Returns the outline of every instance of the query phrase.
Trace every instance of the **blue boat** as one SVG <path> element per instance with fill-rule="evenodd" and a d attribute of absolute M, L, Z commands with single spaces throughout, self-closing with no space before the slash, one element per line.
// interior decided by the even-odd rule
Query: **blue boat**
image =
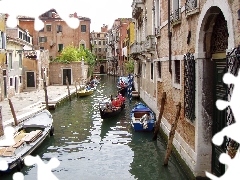
<path fill-rule="evenodd" d="M 153 111 L 148 107 L 145 104 L 141 103 L 137 103 L 131 111 L 130 114 L 131 121 L 132 127 L 133 127 L 135 131 L 153 131 L 155 123 L 155 116 Z"/>

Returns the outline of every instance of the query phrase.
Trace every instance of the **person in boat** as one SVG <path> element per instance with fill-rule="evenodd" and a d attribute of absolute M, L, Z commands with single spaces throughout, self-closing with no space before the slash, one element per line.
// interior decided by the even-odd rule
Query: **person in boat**
<path fill-rule="evenodd" d="M 87 85 L 86 88 L 86 90 L 90 90 L 91 89 L 90 85 Z"/>
<path fill-rule="evenodd" d="M 121 88 L 125 88 L 125 84 L 122 80 L 121 78 L 120 82 L 120 86 Z"/>
<path fill-rule="evenodd" d="M 121 102 L 124 103 L 125 101 L 125 96 L 124 98 L 120 92 L 119 92 L 117 97 L 118 97 Z"/>

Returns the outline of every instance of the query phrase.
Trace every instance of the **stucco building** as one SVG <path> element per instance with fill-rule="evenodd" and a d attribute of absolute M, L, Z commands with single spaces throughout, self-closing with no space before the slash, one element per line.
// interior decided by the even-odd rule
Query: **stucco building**
<path fill-rule="evenodd" d="M 96 56 L 96 65 L 94 71 L 94 73 L 98 73 L 102 74 L 107 72 L 107 60 L 106 56 L 107 50 L 107 39 L 106 35 L 108 30 L 108 26 L 104 24 L 103 25 L 101 28 L 101 32 L 91 32 L 90 38 L 91 44 L 92 49 L 91 49 L 93 54 Z"/>
<path fill-rule="evenodd" d="M 23 28 L 28 30 L 33 36 L 33 44 L 35 50 L 49 50 L 50 59 L 54 59 L 59 55 L 63 48 L 69 45 L 73 45 L 76 47 L 83 46 L 86 48 L 90 49 L 90 26 L 91 22 L 90 18 L 78 16 L 77 13 L 71 14 L 70 13 L 70 17 L 79 19 L 79 24 L 78 28 L 74 29 L 68 26 L 66 22 L 62 20 L 55 9 L 51 9 L 45 13 L 40 16 L 40 18 L 44 23 L 44 28 L 39 31 L 35 31 L 34 26 L 34 18 L 21 16 L 18 17 L 19 21 L 19 26 Z"/>
<path fill-rule="evenodd" d="M 237 12 L 239 8 L 239 1 L 215 0 L 210 1 L 188 0 L 170 1 L 156 0 L 152 1 L 148 0 L 133 0 L 133 17 L 136 22 L 136 43 L 132 45 L 132 55 L 136 61 L 135 72 L 140 78 L 139 82 L 135 80 L 135 84 L 139 86 L 140 96 L 158 115 L 163 92 L 166 92 L 167 96 L 163 117 L 161 123 L 161 129 L 168 136 L 176 114 L 176 109 L 175 105 L 179 102 L 181 103 L 181 111 L 173 143 L 177 151 L 193 173 L 195 177 L 205 177 L 205 170 L 219 176 L 225 172 L 226 166 L 219 162 L 219 155 L 224 152 L 230 153 L 230 139 L 226 138 L 222 146 L 216 146 L 211 141 L 212 137 L 223 128 L 234 122 L 234 118 L 230 108 L 220 112 L 216 107 L 215 103 L 217 99 L 230 99 L 233 86 L 226 86 L 222 80 L 223 74 L 228 71 L 236 75 L 239 68 L 239 25 Z"/>

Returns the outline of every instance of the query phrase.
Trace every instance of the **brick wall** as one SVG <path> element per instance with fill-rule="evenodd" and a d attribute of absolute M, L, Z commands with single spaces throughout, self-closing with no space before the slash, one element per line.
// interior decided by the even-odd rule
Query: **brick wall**
<path fill-rule="evenodd" d="M 85 70 L 85 73 L 88 68 L 88 66 L 87 65 L 83 65 L 83 67 L 81 62 L 73 62 L 69 64 L 57 63 L 53 62 L 55 63 L 50 63 L 49 68 L 49 73 L 50 85 L 59 84 L 57 85 L 62 85 L 63 83 L 63 69 L 71 69 L 72 77 L 72 78 L 71 82 L 68 83 L 74 85 L 76 80 L 77 81 L 78 81 L 82 79 L 82 78 L 86 79 L 87 78 L 86 75 L 87 75 L 86 72 L 84 77 L 84 72 Z"/>

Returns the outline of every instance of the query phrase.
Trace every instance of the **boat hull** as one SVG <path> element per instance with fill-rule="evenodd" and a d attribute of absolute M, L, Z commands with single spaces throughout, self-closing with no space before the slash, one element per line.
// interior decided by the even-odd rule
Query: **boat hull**
<path fill-rule="evenodd" d="M 82 97 L 92 95 L 94 91 L 95 90 L 91 90 L 87 91 L 78 91 L 77 93 L 78 97 Z"/>
<path fill-rule="evenodd" d="M 121 108 L 118 109 L 113 111 L 109 111 L 103 110 L 100 108 L 99 107 L 100 114 L 102 119 L 106 119 L 116 116 L 122 112 L 125 107 L 125 105 L 124 103 L 121 107 Z"/>
<path fill-rule="evenodd" d="M 131 111 L 130 113 L 131 123 L 134 130 L 135 131 L 153 131 L 155 126 L 155 116 L 152 110 L 142 103 L 137 103 Z"/>
<path fill-rule="evenodd" d="M 21 141 L 25 141 L 24 142 L 17 146 L 14 150 L 13 154 L 8 156 L 4 155 L 6 153 L 0 154 L 0 161 L 5 160 L 8 164 L 8 169 L 4 171 L 0 171 L 0 172 L 7 173 L 11 172 L 16 169 L 19 171 L 24 165 L 23 160 L 24 162 L 25 157 L 29 155 L 39 147 L 49 134 L 51 135 L 53 130 L 53 128 L 52 124 L 53 120 L 51 115 L 49 111 L 45 110 L 43 110 L 43 111 L 28 119 L 20 123 L 17 128 L 18 135 L 22 133 L 19 132 L 22 130 L 30 131 L 30 133 L 33 129 L 36 130 L 42 130 L 41 134 L 37 135 L 39 136 L 34 137 L 34 140 L 29 141 L 28 143 L 26 139 L 21 139 Z M 18 140 L 15 145 L 20 141 Z M 0 147 L 0 148 L 4 148 L 5 147 Z"/>

